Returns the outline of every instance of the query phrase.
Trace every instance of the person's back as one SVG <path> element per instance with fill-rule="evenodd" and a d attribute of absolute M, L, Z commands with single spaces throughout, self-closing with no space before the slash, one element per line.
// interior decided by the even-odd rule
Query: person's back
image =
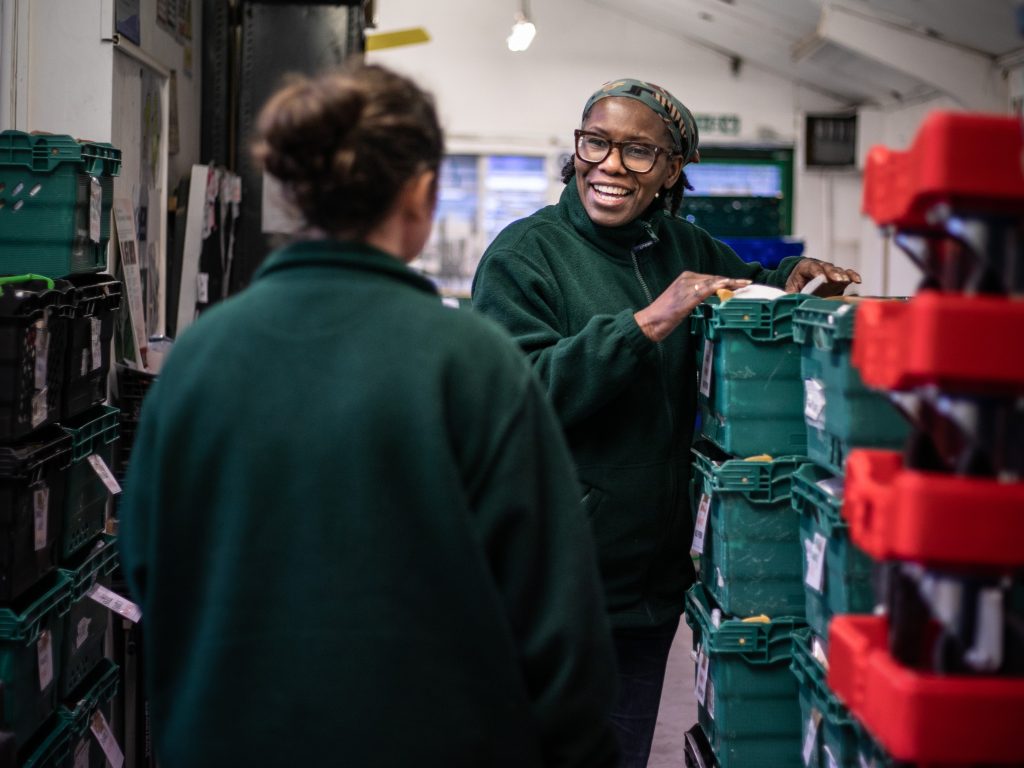
<path fill-rule="evenodd" d="M 560 431 L 525 361 L 508 337 L 479 316 L 443 307 L 430 285 L 369 238 L 331 238 L 296 243 L 272 255 L 246 291 L 206 314 L 181 340 L 147 400 L 122 507 L 123 564 L 144 610 L 147 673 L 158 755 L 163 768 L 237 765 L 326 764 L 372 766 L 435 765 L 457 766 L 612 765 L 614 739 L 605 721 L 612 697 L 614 665 L 586 526 Z M 343 76 L 358 81 L 411 84 L 374 67 Z"/>

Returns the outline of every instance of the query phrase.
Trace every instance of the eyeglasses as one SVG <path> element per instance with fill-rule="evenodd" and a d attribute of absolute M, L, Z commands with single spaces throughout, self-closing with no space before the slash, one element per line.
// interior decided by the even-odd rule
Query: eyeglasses
<path fill-rule="evenodd" d="M 596 134 L 577 129 L 574 133 L 575 139 L 575 154 L 581 161 L 591 164 L 601 163 L 607 158 L 613 148 L 618 147 L 622 164 L 627 170 L 637 173 L 646 173 L 652 170 L 660 153 L 664 153 L 667 157 L 671 157 L 675 152 L 659 146 L 643 143 L 626 141 L 622 142 L 612 141 Z"/>

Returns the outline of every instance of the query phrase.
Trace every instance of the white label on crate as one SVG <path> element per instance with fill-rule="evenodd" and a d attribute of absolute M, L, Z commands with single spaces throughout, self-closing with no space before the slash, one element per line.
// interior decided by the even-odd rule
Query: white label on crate
<path fill-rule="evenodd" d="M 96 177 L 90 177 L 90 197 L 89 220 L 89 233 L 90 239 L 94 242 L 99 243 L 101 238 L 102 191 L 102 187 L 99 181 Z"/>
<path fill-rule="evenodd" d="M 48 406 L 47 402 L 48 396 L 48 388 L 43 388 L 42 390 L 36 391 L 32 398 L 31 402 L 32 406 L 31 421 L 33 428 L 40 426 L 47 419 L 48 413 Z"/>
<path fill-rule="evenodd" d="M 827 672 L 829 668 L 828 658 L 820 639 L 814 635 L 812 643 L 812 656 L 822 667 Z"/>
<path fill-rule="evenodd" d="M 122 490 L 120 485 L 102 457 L 103 456 L 93 453 L 87 457 L 89 462 L 96 474 L 104 484 L 109 492 L 114 495 L 120 494 Z"/>
<path fill-rule="evenodd" d="M 124 757 L 121 749 L 111 731 L 101 710 L 97 709 L 91 717 L 90 726 L 92 732 L 103 751 L 111 768 L 122 768 L 124 761 Z"/>
<path fill-rule="evenodd" d="M 91 321 L 91 342 L 92 370 L 96 370 L 102 367 L 102 319 L 94 317 L 90 319 Z"/>
<path fill-rule="evenodd" d="M 197 275 L 196 300 L 197 303 L 209 303 L 209 274 L 204 272 L 199 272 Z"/>
<path fill-rule="evenodd" d="M 53 682 L 54 676 L 53 657 L 52 638 L 50 630 L 42 630 L 37 641 L 38 674 L 39 678 L 40 691 L 45 691 L 49 685 Z"/>
<path fill-rule="evenodd" d="M 90 743 L 87 739 L 83 738 L 79 742 L 74 751 L 74 763 L 73 768 L 89 768 Z"/>
<path fill-rule="evenodd" d="M 80 377 L 85 377 L 89 371 L 90 357 L 89 348 L 82 349 L 80 372 Z"/>
<path fill-rule="evenodd" d="M 706 694 L 706 709 L 711 719 L 715 720 L 715 691 L 713 681 L 709 675 Z"/>
<path fill-rule="evenodd" d="M 90 617 L 83 617 L 79 622 L 76 629 L 76 639 L 75 646 L 76 650 L 82 646 L 88 638 L 91 621 Z"/>
<path fill-rule="evenodd" d="M 805 422 L 809 425 L 820 429 L 825 427 L 825 419 L 824 415 L 826 400 L 823 383 L 816 379 L 804 379 L 804 410 Z"/>
<path fill-rule="evenodd" d="M 44 486 L 33 490 L 34 530 L 34 550 L 38 552 L 46 548 L 48 541 L 49 487 Z"/>
<path fill-rule="evenodd" d="M 709 513 L 711 498 L 709 494 L 703 493 L 701 498 L 698 509 L 691 546 L 691 554 L 702 554 L 704 550 L 704 543 Z"/>
<path fill-rule="evenodd" d="M 706 397 L 710 397 L 712 372 L 713 366 L 713 351 L 714 343 L 709 339 L 705 339 L 702 365 L 700 375 L 700 393 Z"/>
<path fill-rule="evenodd" d="M 870 760 L 865 757 L 863 753 L 858 753 L 858 762 L 859 768 L 875 768 L 875 762 L 873 758 Z"/>
<path fill-rule="evenodd" d="M 87 596 L 134 623 L 138 622 L 143 615 L 138 605 L 99 584 L 95 583 L 86 593 Z"/>
<path fill-rule="evenodd" d="M 35 323 L 35 352 L 34 389 L 39 390 L 46 388 L 47 380 L 49 339 L 50 335 L 45 320 L 41 319 Z"/>
<path fill-rule="evenodd" d="M 804 540 L 804 544 L 807 567 L 805 582 L 810 588 L 820 593 L 823 591 L 824 573 L 826 554 L 827 540 L 821 533 L 815 532 L 813 538 Z"/>
<path fill-rule="evenodd" d="M 806 721 L 804 738 L 802 752 L 803 762 L 805 766 L 810 766 L 817 740 L 817 734 L 821 716 L 816 708 L 812 708 L 810 715 Z"/>
<path fill-rule="evenodd" d="M 725 588 L 725 581 L 722 573 L 719 567 L 716 565 L 716 583 L 719 588 Z"/>
<path fill-rule="evenodd" d="M 826 768 L 839 768 L 838 764 L 833 754 L 829 747 L 826 745 L 822 747 L 825 755 L 826 761 Z"/>
<path fill-rule="evenodd" d="M 700 705 L 705 705 L 707 688 L 709 675 L 709 658 L 704 652 L 703 647 L 701 647 L 698 652 L 697 668 L 695 686 L 694 690 L 696 699 Z"/>

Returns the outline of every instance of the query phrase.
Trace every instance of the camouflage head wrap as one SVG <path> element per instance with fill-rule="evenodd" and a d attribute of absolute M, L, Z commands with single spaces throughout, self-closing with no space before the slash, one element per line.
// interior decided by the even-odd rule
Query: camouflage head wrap
<path fill-rule="evenodd" d="M 641 102 L 654 111 L 665 123 L 672 136 L 676 151 L 684 158 L 684 162 L 699 162 L 698 137 L 697 125 L 691 113 L 686 106 L 665 89 L 655 84 L 633 79 L 620 79 L 606 83 L 588 99 L 583 112 L 584 119 L 596 102 L 607 97 L 619 97 L 630 98 Z"/>

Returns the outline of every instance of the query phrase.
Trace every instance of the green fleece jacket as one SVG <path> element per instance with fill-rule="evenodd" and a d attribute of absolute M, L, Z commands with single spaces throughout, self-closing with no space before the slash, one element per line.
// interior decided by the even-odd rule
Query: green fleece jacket
<path fill-rule="evenodd" d="M 612 624 L 617 627 L 659 626 L 675 619 L 683 611 L 685 591 L 695 579 L 689 551 L 693 531 L 687 491 L 690 467 L 690 448 L 696 413 L 696 363 L 687 322 L 658 345 L 646 338 L 633 317 L 685 270 L 741 278 L 781 286 L 798 259 L 789 259 L 773 272 L 743 261 L 727 246 L 686 221 L 661 211 L 617 228 L 597 227 L 585 212 L 573 180 L 565 187 L 559 202 L 505 228 L 484 253 L 473 282 L 473 306 L 505 326 L 527 354 L 562 422 L 583 488 L 583 502 L 597 540 L 600 568 Z"/>
<path fill-rule="evenodd" d="M 158 755 L 162 768 L 246 766 L 613 766 L 614 736 L 605 720 L 614 697 L 615 665 L 590 532 L 579 505 L 579 490 L 558 422 L 528 365 L 506 333 L 478 315 L 444 307 L 430 284 L 396 260 L 367 246 L 320 241 L 298 244 L 272 255 L 247 291 L 209 311 L 179 340 L 144 407 L 120 513 L 123 569 L 143 610 L 146 673 Z"/>

